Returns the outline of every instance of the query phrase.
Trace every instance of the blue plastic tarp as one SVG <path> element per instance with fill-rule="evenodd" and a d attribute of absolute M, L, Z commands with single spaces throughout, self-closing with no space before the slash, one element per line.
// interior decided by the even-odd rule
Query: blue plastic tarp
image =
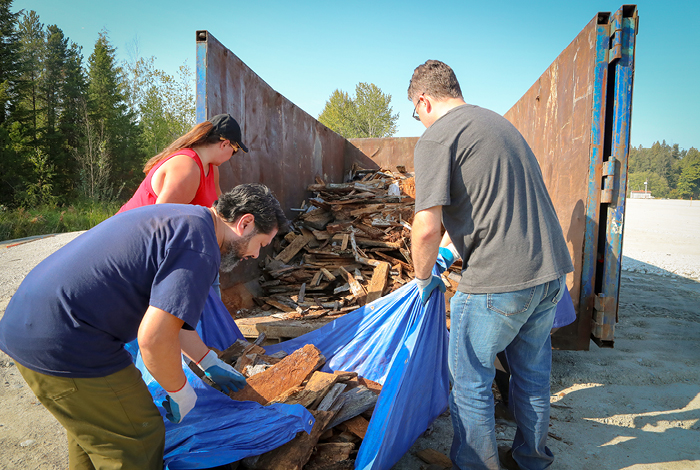
<path fill-rule="evenodd" d="M 323 370 L 330 371 L 341 370 L 357 372 L 361 376 L 380 383 L 383 387 L 355 463 L 357 469 L 390 469 L 447 406 L 449 379 L 447 360 L 448 333 L 446 327 L 444 295 L 436 290 L 423 308 L 415 281 L 390 294 L 301 337 L 265 348 L 268 354 L 283 350 L 290 353 L 307 344 L 314 344 L 327 358 Z M 165 468 L 173 470 L 209 468 L 267 452 L 289 441 L 300 431 L 310 432 L 314 418 L 300 405 L 279 405 L 262 406 L 253 402 L 236 402 L 204 383 L 185 366 L 185 373 L 198 395 L 196 406 L 179 425 L 166 421 Z M 220 299 L 212 290 L 197 329 L 207 346 L 223 350 L 242 336 Z M 165 399 L 165 392 L 150 375 L 137 354 L 137 344 L 128 345 L 163 417 L 166 411 L 159 405 Z"/>

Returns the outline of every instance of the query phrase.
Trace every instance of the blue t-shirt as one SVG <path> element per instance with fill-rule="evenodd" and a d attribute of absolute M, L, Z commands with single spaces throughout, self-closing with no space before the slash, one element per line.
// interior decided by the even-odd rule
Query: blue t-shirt
<path fill-rule="evenodd" d="M 138 328 L 149 305 L 159 308 L 195 327 L 201 315 L 210 287 L 219 269 L 220 253 L 211 213 L 207 208 L 192 205 L 160 204 L 135 209 L 113 216 L 75 239 L 44 260 L 28 274 L 10 301 L 0 322 L 0 348 L 24 367 L 49 375 L 79 378 L 106 376 L 127 367 L 133 360 L 123 346 L 137 337 Z"/>

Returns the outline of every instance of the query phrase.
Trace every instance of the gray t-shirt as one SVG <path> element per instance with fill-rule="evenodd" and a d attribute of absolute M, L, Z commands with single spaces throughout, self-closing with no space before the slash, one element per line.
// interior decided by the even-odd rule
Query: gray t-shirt
<path fill-rule="evenodd" d="M 498 293 L 516 291 L 548 282 L 572 271 L 573 267 L 560 224 L 544 183 L 538 162 L 527 143 L 515 127 L 503 117 L 489 110 L 466 104 L 451 110 L 431 125 L 416 144 L 414 155 L 416 191 L 415 212 L 442 205 L 443 223 L 463 261 L 463 273 L 457 290 L 467 293 Z"/>

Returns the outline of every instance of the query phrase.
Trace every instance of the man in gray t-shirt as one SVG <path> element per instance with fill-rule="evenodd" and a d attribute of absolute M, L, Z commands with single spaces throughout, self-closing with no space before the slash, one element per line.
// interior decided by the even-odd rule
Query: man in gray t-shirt
<path fill-rule="evenodd" d="M 504 350 L 512 373 L 509 404 L 519 426 L 512 448 L 512 457 L 521 468 L 534 469 L 546 468 L 554 459 L 546 444 L 549 415 L 549 380 L 551 369 L 550 333 L 557 303 L 565 292 L 565 276 L 573 267 L 557 216 L 544 184 L 538 163 L 524 138 L 507 120 L 494 112 L 465 103 L 455 73 L 444 63 L 431 60 L 415 69 L 407 94 L 414 105 L 414 116 L 428 128 L 416 145 L 414 155 L 416 190 L 415 216 L 412 234 L 413 265 L 424 303 L 436 287 L 444 288 L 439 277 L 431 273 L 439 252 L 450 263 L 456 256 L 463 259 L 462 279 L 451 302 L 451 330 L 449 350 L 449 365 L 453 382 L 450 403 L 455 434 L 450 458 L 457 468 L 499 468 L 494 425 L 494 406 L 491 387 L 495 374 L 494 362 L 496 354 Z M 440 237 L 443 223 L 446 236 Z"/>

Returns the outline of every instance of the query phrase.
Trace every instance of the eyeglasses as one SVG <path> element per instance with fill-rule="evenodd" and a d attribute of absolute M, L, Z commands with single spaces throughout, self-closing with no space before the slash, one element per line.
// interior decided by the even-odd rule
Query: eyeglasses
<path fill-rule="evenodd" d="M 419 116 L 416 113 L 417 107 L 420 102 L 420 97 L 425 93 L 421 93 L 421 95 L 419 95 L 419 98 L 414 107 L 413 113 L 412 116 L 415 120 L 419 121 L 421 120 Z"/>
<path fill-rule="evenodd" d="M 237 152 L 240 148 L 237 144 L 235 145 L 231 142 L 229 140 L 229 144 L 233 150 L 233 154 L 237 153 Z"/>

